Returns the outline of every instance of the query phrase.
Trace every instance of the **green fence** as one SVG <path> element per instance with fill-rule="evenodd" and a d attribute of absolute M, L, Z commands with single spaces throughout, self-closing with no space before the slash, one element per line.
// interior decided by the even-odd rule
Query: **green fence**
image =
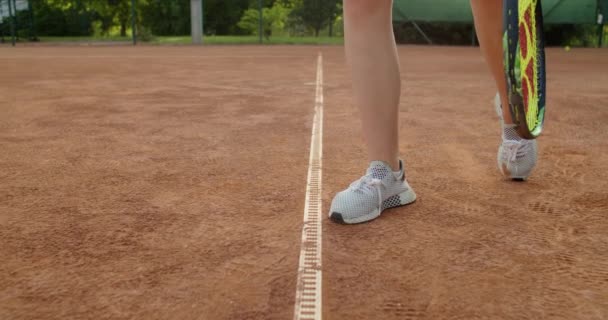
<path fill-rule="evenodd" d="M 472 25 L 473 21 L 469 0 L 394 0 L 394 9 L 393 20 L 398 25 L 407 24 L 407 28 L 413 30 L 428 43 L 433 43 L 434 41 L 447 43 L 455 39 L 454 35 L 449 35 L 448 41 L 441 33 L 447 24 L 457 37 L 459 29 L 461 34 L 459 38 L 468 38 L 462 34 L 469 32 L 470 43 L 475 43 L 474 29 Z M 548 39 L 561 38 L 556 35 L 561 32 L 582 34 L 584 38 L 593 33 L 594 43 L 601 46 L 604 35 L 605 24 L 608 19 L 608 0 L 542 0 L 544 20 L 547 27 L 546 31 L 556 33 Z M 561 39 L 557 39 L 556 44 L 561 44 Z M 586 39 L 584 43 L 590 43 Z"/>
<path fill-rule="evenodd" d="M 394 0 L 394 7 L 395 13 L 393 18 L 397 21 L 451 22 L 462 22 L 471 23 L 473 19 L 470 8 L 470 4 L 469 0 Z M 608 0 L 543 0 L 544 21 L 548 24 L 593 24 L 597 23 L 597 15 L 599 7 L 606 7 L 603 12 L 608 12 Z"/>

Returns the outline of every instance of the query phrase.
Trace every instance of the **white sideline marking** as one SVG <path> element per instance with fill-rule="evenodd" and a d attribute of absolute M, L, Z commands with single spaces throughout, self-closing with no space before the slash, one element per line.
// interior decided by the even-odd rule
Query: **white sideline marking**
<path fill-rule="evenodd" d="M 322 183 L 322 146 L 323 124 L 323 60 L 320 52 L 317 61 L 315 108 L 311 138 L 310 153 L 305 202 L 300 256 L 298 272 L 294 313 L 294 320 L 322 320 L 322 269 L 321 265 L 322 231 L 321 223 L 322 219 L 321 197 Z"/>

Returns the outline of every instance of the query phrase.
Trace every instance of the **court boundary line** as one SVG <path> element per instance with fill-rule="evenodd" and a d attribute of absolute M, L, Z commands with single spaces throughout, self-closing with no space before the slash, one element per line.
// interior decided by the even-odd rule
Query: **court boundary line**
<path fill-rule="evenodd" d="M 322 148 L 323 126 L 323 58 L 320 51 L 317 58 L 317 66 L 314 114 L 311 136 L 310 152 L 307 181 L 301 243 L 294 312 L 294 320 L 322 320 L 322 258 L 321 254 L 322 244 L 322 203 L 321 199 L 322 181 Z"/>

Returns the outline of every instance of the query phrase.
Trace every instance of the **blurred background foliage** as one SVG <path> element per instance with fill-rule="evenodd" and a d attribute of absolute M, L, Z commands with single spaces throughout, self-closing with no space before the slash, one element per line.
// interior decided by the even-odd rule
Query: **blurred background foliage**
<path fill-rule="evenodd" d="M 131 0 L 29 0 L 32 11 L 18 11 L 17 19 L 18 23 L 17 32 L 20 38 L 37 37 L 89 37 L 103 39 L 113 38 L 122 39 L 131 35 Z M 285 37 L 343 37 L 342 0 L 261 0 L 263 15 L 263 32 L 266 39 Z M 190 0 L 136 0 L 136 23 L 140 40 L 153 40 L 155 36 L 187 36 L 190 32 Z M 259 0 L 203 0 L 204 6 L 203 15 L 204 31 L 205 35 L 256 36 L 259 31 Z M 559 24 L 546 26 L 547 46 L 596 46 L 598 41 L 598 25 Z M 417 25 L 432 39 L 434 44 L 457 45 L 470 45 L 474 39 L 472 23 L 459 23 L 421 22 Z M 395 22 L 396 39 L 401 43 L 428 43 L 411 22 Z M 9 34 L 9 19 L 4 18 L 0 24 L 0 36 L 5 37 Z M 5 6 L 9 0 L 0 0 Z"/>

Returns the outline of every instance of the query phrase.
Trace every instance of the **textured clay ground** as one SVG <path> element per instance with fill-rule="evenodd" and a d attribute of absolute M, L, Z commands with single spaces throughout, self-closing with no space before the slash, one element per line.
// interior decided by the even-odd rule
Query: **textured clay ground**
<path fill-rule="evenodd" d="M 0 319 L 287 319 L 292 318 L 312 116 L 317 52 L 322 51 L 325 59 L 324 208 L 328 207 L 333 194 L 364 173 L 366 162 L 341 47 L 269 47 L 0 47 Z M 399 47 L 402 63 L 401 150 L 407 164 L 408 179 L 420 197 L 414 205 L 385 212 L 380 220 L 357 226 L 336 225 L 325 219 L 323 227 L 324 315 L 326 319 L 607 319 L 608 315 L 608 54 L 607 50 L 548 50 L 548 122 L 540 143 L 540 163 L 528 183 L 505 182 L 496 170 L 495 155 L 499 141 L 498 123 L 490 103 L 495 90 L 477 48 L 413 47 Z"/>

